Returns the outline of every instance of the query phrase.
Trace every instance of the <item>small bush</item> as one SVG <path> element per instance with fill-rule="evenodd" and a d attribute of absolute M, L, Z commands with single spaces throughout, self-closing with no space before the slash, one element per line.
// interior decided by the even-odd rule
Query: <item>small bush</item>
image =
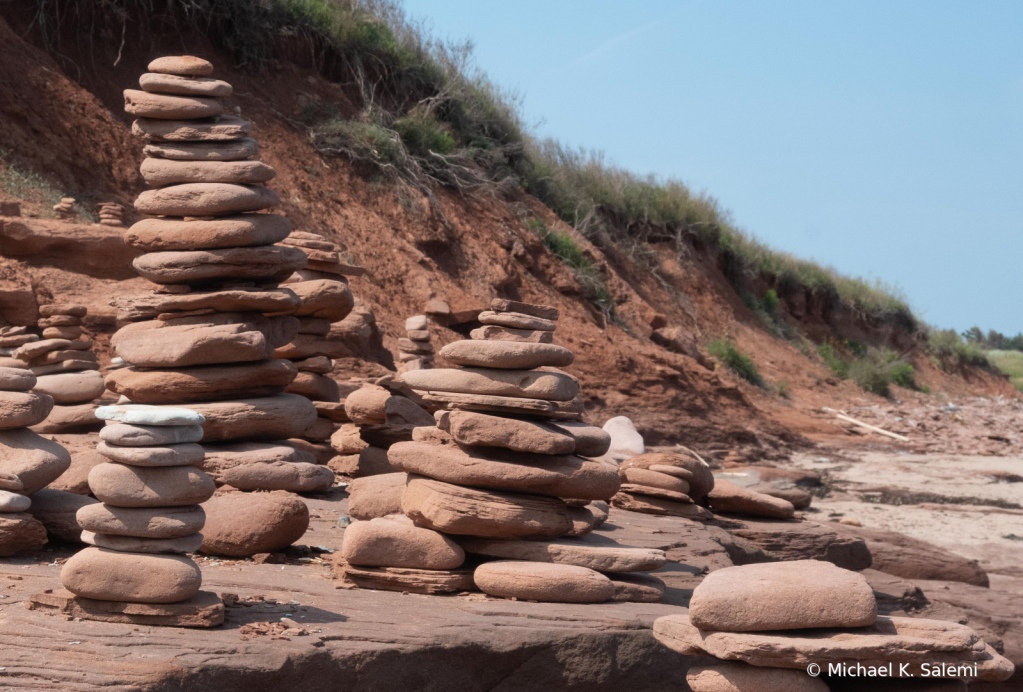
<path fill-rule="evenodd" d="M 912 389 L 917 389 L 915 378 L 914 369 L 912 365 L 904 361 L 898 361 L 890 365 L 889 374 L 892 383 L 905 388 Z"/>
<path fill-rule="evenodd" d="M 582 287 L 583 295 L 605 314 L 608 319 L 621 323 L 616 313 L 614 300 L 609 289 L 597 270 L 586 256 L 582 248 L 570 235 L 549 227 L 543 220 L 534 217 L 527 220 L 525 225 L 541 238 L 548 249 L 570 268 Z"/>
<path fill-rule="evenodd" d="M 978 344 L 965 341 L 955 330 L 936 330 L 929 333 L 928 338 L 928 345 L 934 355 L 945 365 L 969 365 L 987 369 L 991 369 L 992 365 L 984 351 Z"/>
<path fill-rule="evenodd" d="M 885 368 L 870 360 L 859 360 L 852 363 L 849 370 L 850 377 L 863 389 L 869 392 L 886 397 L 890 396 L 889 381 L 889 375 Z"/>
<path fill-rule="evenodd" d="M 773 289 L 768 289 L 765 294 L 762 302 L 765 311 L 770 315 L 774 315 L 780 300 L 777 292 Z"/>
<path fill-rule="evenodd" d="M 787 381 L 778 381 L 776 384 L 777 391 L 780 396 L 785 399 L 789 399 L 791 395 L 790 386 Z"/>
<path fill-rule="evenodd" d="M 444 155 L 452 153 L 456 146 L 455 140 L 434 115 L 417 109 L 394 121 L 393 128 L 399 135 L 407 148 L 412 154 L 425 157 L 433 153 Z"/>
<path fill-rule="evenodd" d="M 765 388 L 765 383 L 752 360 L 747 356 L 743 354 L 730 342 L 723 340 L 716 340 L 707 345 L 709 353 L 720 361 L 742 378 L 759 387 Z"/>
<path fill-rule="evenodd" d="M 834 373 L 840 379 L 848 379 L 850 375 L 850 361 L 839 356 L 832 345 L 828 343 L 823 343 L 818 346 L 818 352 L 826 364 Z"/>

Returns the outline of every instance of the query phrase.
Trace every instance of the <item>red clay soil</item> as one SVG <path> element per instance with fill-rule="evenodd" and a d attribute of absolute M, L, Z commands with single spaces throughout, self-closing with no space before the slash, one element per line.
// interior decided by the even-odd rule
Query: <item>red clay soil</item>
<path fill-rule="evenodd" d="M 435 201 L 379 180 L 345 160 L 324 158 L 314 150 L 297 116 L 309 99 L 348 104 L 343 88 L 296 64 L 281 62 L 270 74 L 257 76 L 231 69 L 232 61 L 198 40 L 166 37 L 118 46 L 95 45 L 90 54 L 71 41 L 59 46 L 60 64 L 44 50 L 25 8 L 6 4 L 0 8 L 0 145 L 4 162 L 38 174 L 88 207 L 99 201 L 116 201 L 127 206 L 144 187 L 137 168 L 142 158 L 141 143 L 131 136 L 120 91 L 135 86 L 148 61 L 159 55 L 187 52 L 211 59 L 218 77 L 235 85 L 228 104 L 256 123 L 262 158 L 278 171 L 271 185 L 282 197 L 282 208 L 297 229 L 322 234 L 342 246 L 351 262 L 368 268 L 368 275 L 351 279 L 353 293 L 373 310 L 387 350 L 396 352 L 405 317 L 422 312 L 428 300 L 443 299 L 454 312 L 482 309 L 496 296 L 554 305 L 562 311 L 557 338 L 576 353 L 576 363 L 567 369 L 582 380 L 588 420 L 599 424 L 611 416 L 628 415 L 651 444 L 683 443 L 710 452 L 730 452 L 747 459 L 773 458 L 823 429 L 811 409 L 844 408 L 854 401 L 873 398 L 848 382 L 837 382 L 816 356 L 810 357 L 764 330 L 736 294 L 714 261 L 698 251 L 679 258 L 665 246 L 657 246 L 663 282 L 625 257 L 609 257 L 583 239 L 575 237 L 602 274 L 615 301 L 620 323 L 611 323 L 581 295 L 577 279 L 523 222 L 533 216 L 568 233 L 572 231 L 536 200 L 526 195 L 461 194 L 438 189 Z M 0 293 L 29 285 L 41 303 L 72 300 L 86 303 L 94 317 L 89 329 L 105 354 L 107 337 L 114 330 L 110 297 L 146 290 L 143 279 L 115 279 L 73 261 L 71 253 L 0 257 Z M 773 390 L 758 389 L 717 368 L 701 345 L 724 334 L 734 339 L 741 350 L 751 355 Z M 970 382 L 945 375 L 924 363 L 920 381 L 937 387 L 1010 395 L 1009 383 L 985 374 Z M 677 338 L 671 350 L 651 341 L 650 315 L 659 313 Z M 434 340 L 438 347 L 465 335 L 434 325 Z M 45 203 L 23 202 L 23 215 L 51 216 Z M 781 381 L 787 382 L 790 399 L 776 394 Z M 0 202 L 14 199 L 0 188 Z M 376 360 L 391 363 L 386 353 Z"/>

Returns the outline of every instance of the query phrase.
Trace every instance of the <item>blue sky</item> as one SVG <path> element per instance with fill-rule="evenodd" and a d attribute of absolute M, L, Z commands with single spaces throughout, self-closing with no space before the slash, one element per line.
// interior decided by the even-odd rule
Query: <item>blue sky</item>
<path fill-rule="evenodd" d="M 522 95 L 526 122 L 570 145 L 604 150 L 611 160 L 634 171 L 681 179 L 694 189 L 709 192 L 731 211 L 736 223 L 774 247 L 836 267 L 839 271 L 898 284 L 924 319 L 937 326 L 964 329 L 974 324 L 1012 334 L 1023 331 L 1023 138 L 1023 2 L 661 2 L 641 2 L 405 0 L 407 13 L 424 21 L 438 38 L 474 40 L 478 65 L 497 83 Z"/>

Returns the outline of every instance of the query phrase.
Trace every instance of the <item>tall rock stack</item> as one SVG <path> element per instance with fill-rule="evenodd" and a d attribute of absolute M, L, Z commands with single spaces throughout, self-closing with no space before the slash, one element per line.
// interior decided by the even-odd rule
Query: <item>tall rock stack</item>
<path fill-rule="evenodd" d="M 408 474 L 400 501 L 402 515 L 380 517 L 353 523 L 345 532 L 342 553 L 347 562 L 346 579 L 374 588 L 456 590 L 474 586 L 493 596 L 559 602 L 597 602 L 613 600 L 659 601 L 664 587 L 660 580 L 640 573 L 661 567 L 667 559 L 662 551 L 611 546 L 584 537 L 606 518 L 606 503 L 620 488 L 616 467 L 584 457 L 599 457 L 607 451 L 611 439 L 603 430 L 580 423 L 582 408 L 577 380 L 556 368 L 571 364 L 573 352 L 552 342 L 558 311 L 554 308 L 496 299 L 491 310 L 479 316 L 484 326 L 473 333 L 473 339 L 448 344 L 440 355 L 460 368 L 407 371 L 398 379 L 436 407 L 436 427 L 414 428 L 413 441 L 396 443 L 387 452 L 391 466 Z M 465 552 L 489 560 L 472 569 L 463 566 Z M 355 508 L 366 504 L 357 487 L 350 500 Z"/>
<path fill-rule="evenodd" d="M 199 504 L 211 498 L 216 488 L 211 477 L 201 470 L 204 454 L 201 444 L 204 417 L 188 409 L 142 406 L 109 406 L 98 409 L 97 416 L 109 423 L 101 431 L 97 451 L 108 460 L 89 471 L 89 488 L 101 502 L 82 506 L 75 515 L 82 530 L 82 540 L 91 546 L 70 557 L 61 570 L 61 583 L 87 612 L 89 602 L 156 605 L 152 611 L 136 608 L 136 613 L 168 618 L 151 624 L 187 624 L 210 627 L 223 620 L 223 609 L 216 607 L 217 595 L 200 591 L 202 576 L 198 566 L 187 554 L 200 549 L 205 514 Z M 160 609 L 165 604 L 176 604 L 174 608 Z M 98 613 L 110 612 L 101 605 Z"/>
<path fill-rule="evenodd" d="M 428 319 L 426 315 L 416 315 L 406 319 L 405 325 L 406 333 L 406 338 L 399 339 L 399 374 L 411 370 L 428 369 L 433 367 L 435 356 L 434 346 L 432 345 Z"/>
<path fill-rule="evenodd" d="M 124 207 L 118 203 L 110 202 L 97 203 L 98 212 L 100 219 L 100 224 L 105 225 L 119 227 L 124 226 Z"/>
<path fill-rule="evenodd" d="M 291 359 L 295 364 L 299 374 L 285 391 L 304 396 L 314 402 L 318 415 L 316 423 L 304 433 L 303 439 L 321 444 L 330 438 L 338 422 L 347 421 L 339 387 L 328 375 L 333 369 L 333 358 L 353 355 L 344 344 L 330 336 L 332 324 L 342 321 L 352 310 L 354 302 L 345 274 L 360 271 L 341 262 L 340 247 L 315 233 L 294 232 L 281 242 L 287 246 L 299 248 L 308 255 L 308 266 L 292 274 L 284 283 L 300 297 L 302 304 L 292 314 L 299 318 L 298 334 L 292 342 L 276 350 L 277 357 Z M 323 444 L 323 452 L 330 449 Z"/>
<path fill-rule="evenodd" d="M 711 573 L 693 590 L 688 614 L 663 616 L 654 622 L 653 634 L 662 644 L 684 655 L 722 658 L 719 663 L 690 668 L 686 679 L 693 692 L 790 692 L 828 692 L 828 684 L 807 674 L 808 666 L 817 665 L 817 674 L 827 674 L 830 666 L 851 670 L 849 676 L 957 678 L 986 681 L 1004 681 L 1013 676 L 1014 666 L 980 638 L 973 630 L 959 623 L 908 617 L 879 617 L 874 593 L 864 576 L 823 561 L 805 560 L 723 568 Z"/>
<path fill-rule="evenodd" d="M 292 362 L 275 358 L 274 350 L 294 341 L 301 321 L 290 314 L 302 305 L 298 295 L 278 284 L 306 266 L 306 253 L 295 247 L 276 244 L 288 237 L 292 228 L 286 217 L 262 212 L 279 203 L 278 195 L 263 185 L 276 174 L 271 167 L 256 159 L 257 142 L 249 136 L 252 123 L 226 113 L 220 98 L 232 94 L 231 84 L 208 77 L 214 67 L 207 61 L 188 56 L 155 59 L 140 80 L 143 91 L 125 91 L 126 111 L 137 116 L 132 131 L 148 140 L 140 172 L 153 189 L 141 193 L 134 205 L 146 217 L 125 231 L 125 242 L 145 252 L 133 261 L 138 274 L 160 286 L 150 294 L 114 299 L 121 319 L 129 323 L 112 336 L 111 344 L 127 365 L 107 373 L 106 386 L 135 404 L 186 405 L 204 417 L 205 469 L 220 483 L 263 488 L 265 477 L 302 475 L 315 460 L 281 441 L 302 436 L 317 420 L 316 408 L 306 397 L 283 392 L 298 374 Z"/>
<path fill-rule="evenodd" d="M 15 353 L 37 377 L 35 391 L 47 394 L 53 398 L 55 405 L 48 418 L 35 428 L 36 432 L 49 433 L 85 431 L 96 426 L 94 412 L 97 407 L 92 402 L 102 396 L 105 391 L 103 376 L 99 372 L 98 358 L 91 350 L 91 342 L 83 339 L 83 319 L 87 313 L 86 306 L 67 304 L 40 305 L 38 325 L 42 330 L 42 340 L 26 344 Z"/>
<path fill-rule="evenodd" d="M 22 550 L 38 549 L 47 542 L 46 528 L 27 512 L 31 504 L 29 495 L 43 488 L 62 474 L 71 465 L 71 456 L 61 445 L 40 436 L 27 428 L 43 421 L 53 408 L 53 399 L 48 395 L 32 391 L 36 384 L 36 376 L 27 369 L 0 367 L 0 556 L 7 556 Z"/>
<path fill-rule="evenodd" d="M 75 198 L 65 197 L 58 204 L 54 205 L 53 210 L 59 220 L 70 221 L 77 218 L 77 213 L 73 207 L 76 202 Z"/>

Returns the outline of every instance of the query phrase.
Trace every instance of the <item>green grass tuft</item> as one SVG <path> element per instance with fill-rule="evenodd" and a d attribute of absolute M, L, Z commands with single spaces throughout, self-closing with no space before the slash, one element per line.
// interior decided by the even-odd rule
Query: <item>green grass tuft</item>
<path fill-rule="evenodd" d="M 708 344 L 708 352 L 716 358 L 742 378 L 758 387 L 765 388 L 766 385 L 755 364 L 749 357 L 739 351 L 732 342 L 722 340 L 715 340 Z"/>
<path fill-rule="evenodd" d="M 997 369 L 1008 377 L 1010 381 L 1018 390 L 1023 391 L 1023 352 L 1015 350 L 993 350 L 986 353 L 987 358 Z"/>

